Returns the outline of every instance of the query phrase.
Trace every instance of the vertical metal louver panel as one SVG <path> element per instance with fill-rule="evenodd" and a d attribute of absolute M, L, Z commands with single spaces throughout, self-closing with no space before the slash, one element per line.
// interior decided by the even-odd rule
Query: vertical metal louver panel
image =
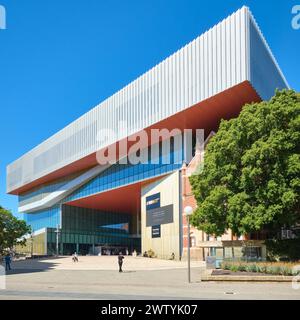
<path fill-rule="evenodd" d="M 280 89 L 289 88 L 288 84 L 278 65 L 278 64 L 271 51 L 253 16 L 249 14 L 248 26 L 249 48 L 248 50 L 250 59 L 249 79 L 256 90 L 262 99 L 267 100 L 271 98 L 274 94 L 275 89 Z"/>

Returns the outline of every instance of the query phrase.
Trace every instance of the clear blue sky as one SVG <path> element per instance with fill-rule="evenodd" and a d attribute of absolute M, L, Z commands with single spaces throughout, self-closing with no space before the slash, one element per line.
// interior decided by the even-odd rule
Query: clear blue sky
<path fill-rule="evenodd" d="M 14 160 L 87 111 L 184 45 L 245 4 L 250 7 L 291 87 L 300 92 L 300 64 L 299 60 L 300 44 L 300 31 L 291 28 L 291 9 L 293 5 L 300 4 L 300 0 L 253 1 L 215 0 L 206 1 L 194 0 L 84 0 L 0 0 L 0 4 L 5 6 L 7 13 L 7 30 L 0 30 L 0 104 L 1 116 L 0 135 L 1 139 L 0 174 L 0 205 L 17 213 L 17 197 L 6 195 L 6 165 Z"/>

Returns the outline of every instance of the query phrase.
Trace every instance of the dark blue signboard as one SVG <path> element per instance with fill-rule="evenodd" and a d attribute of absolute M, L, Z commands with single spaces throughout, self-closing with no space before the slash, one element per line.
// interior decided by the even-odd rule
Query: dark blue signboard
<path fill-rule="evenodd" d="M 147 197 L 146 198 L 146 211 L 157 208 L 161 207 L 160 206 L 160 193 L 156 193 L 156 194 L 151 195 Z"/>
<path fill-rule="evenodd" d="M 159 225 L 155 225 L 157 226 L 152 226 L 152 238 L 160 238 L 161 234 L 161 226 Z"/>

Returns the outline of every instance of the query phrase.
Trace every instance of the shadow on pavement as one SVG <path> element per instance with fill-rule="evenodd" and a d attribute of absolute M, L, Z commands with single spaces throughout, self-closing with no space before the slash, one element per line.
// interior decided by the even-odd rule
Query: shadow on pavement
<path fill-rule="evenodd" d="M 18 274 L 32 273 L 43 272 L 53 269 L 59 264 L 52 261 L 62 259 L 59 257 L 55 257 L 57 258 L 50 257 L 52 258 L 32 259 L 30 259 L 13 261 L 11 264 L 11 270 L 6 271 L 6 276 Z"/>

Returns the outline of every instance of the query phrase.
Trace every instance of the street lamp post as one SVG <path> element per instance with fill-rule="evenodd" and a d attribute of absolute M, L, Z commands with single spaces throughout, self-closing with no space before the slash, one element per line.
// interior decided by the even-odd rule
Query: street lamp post
<path fill-rule="evenodd" d="M 59 229 L 59 225 L 57 225 L 57 227 L 55 231 L 56 233 L 56 254 L 58 257 L 59 253 L 59 235 L 60 231 Z"/>
<path fill-rule="evenodd" d="M 193 208 L 191 206 L 187 206 L 184 208 L 184 212 L 185 214 L 187 219 L 188 231 L 188 258 L 187 256 L 188 264 L 188 281 L 190 284 L 191 280 L 190 263 L 190 216 L 191 216 L 193 212 Z"/>
<path fill-rule="evenodd" d="M 33 258 L 33 234 L 34 232 L 33 229 L 30 235 L 31 241 L 31 258 Z"/>

